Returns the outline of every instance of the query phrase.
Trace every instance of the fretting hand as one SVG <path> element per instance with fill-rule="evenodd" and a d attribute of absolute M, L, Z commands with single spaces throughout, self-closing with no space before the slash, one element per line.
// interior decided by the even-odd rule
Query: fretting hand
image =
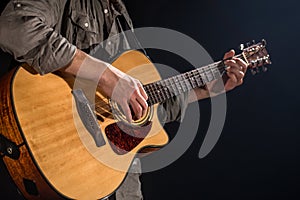
<path fill-rule="evenodd" d="M 239 58 L 234 57 L 235 53 L 235 51 L 233 50 L 228 51 L 230 52 L 225 53 L 224 58 L 225 62 L 224 63 L 227 67 L 227 76 L 230 78 L 224 83 L 225 91 L 227 91 L 231 90 L 240 85 L 243 83 L 243 79 L 244 77 L 248 66 L 246 62 Z M 228 58 L 232 58 L 228 60 L 227 61 Z"/>

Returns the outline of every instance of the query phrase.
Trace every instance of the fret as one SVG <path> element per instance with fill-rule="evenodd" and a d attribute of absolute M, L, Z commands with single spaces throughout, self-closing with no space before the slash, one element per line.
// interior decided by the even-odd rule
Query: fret
<path fill-rule="evenodd" d="M 183 93 L 184 91 L 185 93 L 185 87 L 184 83 L 183 78 L 182 76 L 176 76 L 178 80 L 180 87 Z"/>
<path fill-rule="evenodd" d="M 149 97 L 149 102 L 152 101 L 150 102 L 154 102 L 153 97 L 153 92 L 151 88 L 151 85 L 149 85 L 151 84 L 147 85 L 148 90 L 147 88 L 148 93 L 147 93 Z"/>
<path fill-rule="evenodd" d="M 170 86 L 168 87 L 170 95 L 171 98 L 173 96 L 175 92 L 174 91 L 174 85 L 171 81 L 171 78 L 169 78 L 164 81 L 166 81 L 166 85 Z"/>
<path fill-rule="evenodd" d="M 219 61 L 206 66 L 189 71 L 179 75 L 174 76 L 169 78 L 145 85 L 144 87 L 148 95 L 148 99 L 147 102 L 151 105 L 161 102 L 178 95 L 193 89 L 199 87 L 203 86 L 209 82 L 218 78 L 224 73 L 224 65 L 223 61 Z"/>
<path fill-rule="evenodd" d="M 149 105 L 153 105 L 154 101 L 153 100 L 152 90 L 151 92 L 150 84 L 146 84 L 148 85 L 144 85 L 144 88 L 148 96 L 148 100 L 147 101 Z"/>
<path fill-rule="evenodd" d="M 176 76 L 172 77 L 172 80 L 174 84 L 174 92 L 175 96 L 179 95 L 180 93 L 180 88 L 179 88 L 177 83 Z"/>
<path fill-rule="evenodd" d="M 218 75 L 222 75 L 221 76 L 226 72 L 225 67 L 225 65 L 223 61 L 218 61 L 220 62 L 216 63 L 216 67 L 218 72 Z"/>
<path fill-rule="evenodd" d="M 187 87 L 187 91 L 191 90 L 192 88 L 193 90 L 193 86 L 190 81 L 189 77 L 187 77 L 186 79 L 185 77 L 185 82 Z"/>
<path fill-rule="evenodd" d="M 200 73 L 199 73 L 202 80 L 205 85 L 207 82 L 208 82 L 205 71 L 204 70 L 202 66 L 199 70 Z"/>
<path fill-rule="evenodd" d="M 153 100 L 152 91 L 151 93 L 149 85 L 146 85 L 145 87 L 147 95 L 148 95 L 148 101 L 147 99 L 148 103 L 148 104 L 152 105 L 153 104 Z"/>
<path fill-rule="evenodd" d="M 167 99 L 166 96 L 165 91 L 163 85 L 162 86 L 163 81 L 159 81 L 158 84 L 158 92 L 162 100 L 163 101 Z"/>
<path fill-rule="evenodd" d="M 149 102 L 147 102 L 149 106 L 150 105 L 154 105 L 155 104 L 152 97 L 151 95 L 150 99 L 149 97 L 147 101 Z"/>
<path fill-rule="evenodd" d="M 185 87 L 185 92 L 189 91 L 191 88 L 190 84 L 187 78 L 183 75 L 184 76 L 182 76 Z"/>
<path fill-rule="evenodd" d="M 184 75 L 186 80 L 186 82 L 187 80 L 189 85 L 192 89 L 194 84 L 192 83 L 193 81 L 193 77 L 191 76 L 191 72 L 186 72 Z"/>
<path fill-rule="evenodd" d="M 214 78 L 211 68 L 214 66 L 212 65 L 208 65 L 206 71 L 206 73 L 208 77 L 209 82 L 212 82 L 210 81 L 214 80 Z"/>
<path fill-rule="evenodd" d="M 207 79 L 207 82 L 205 83 L 208 83 L 212 81 L 211 75 L 209 70 L 210 66 L 208 65 L 209 66 L 205 67 L 204 72 Z"/>
<path fill-rule="evenodd" d="M 162 80 L 161 82 L 162 88 L 165 98 L 165 100 L 171 97 L 171 95 L 167 84 L 165 80 Z"/>
<path fill-rule="evenodd" d="M 167 90 L 168 98 L 169 98 L 173 97 L 174 92 L 173 91 L 171 87 L 173 87 L 167 83 L 169 82 L 167 81 L 165 81 L 166 86 Z M 169 80 L 168 78 L 167 80 Z"/>
<path fill-rule="evenodd" d="M 175 83 L 178 93 L 177 95 L 176 93 L 176 96 L 184 92 L 183 91 L 183 90 L 180 82 L 178 78 L 178 76 L 174 76 Z"/>
<path fill-rule="evenodd" d="M 176 96 L 177 95 L 177 91 L 176 93 L 177 89 L 175 86 L 175 83 L 173 78 L 170 78 L 168 79 L 172 88 L 172 96 Z"/>
<path fill-rule="evenodd" d="M 223 65 L 222 69 L 223 68 L 224 68 L 223 62 L 219 61 L 221 62 L 218 62 L 214 63 L 214 68 L 213 66 L 214 70 L 213 68 L 214 73 L 212 74 L 214 74 L 214 78 L 217 79 L 221 77 L 221 73 L 219 67 L 221 67 Z"/>
<path fill-rule="evenodd" d="M 158 102 L 162 102 L 163 100 L 162 94 L 160 88 L 159 89 L 159 84 L 157 83 L 155 84 L 154 85 L 155 89 L 158 101 Z"/>
<path fill-rule="evenodd" d="M 168 88 L 167 89 L 168 98 L 172 97 L 173 93 L 172 91 L 173 91 L 172 85 L 169 78 L 167 79 L 165 79 L 164 82 L 164 87 Z"/>
<path fill-rule="evenodd" d="M 218 67 L 217 69 L 218 63 L 215 63 L 215 64 L 211 69 L 214 80 L 219 78 L 220 77 L 218 73 Z"/>
<path fill-rule="evenodd" d="M 195 76 L 197 87 L 202 87 L 200 86 L 204 85 L 204 82 L 202 78 L 200 73 L 200 69 L 199 68 L 194 71 L 195 72 Z"/>
<path fill-rule="evenodd" d="M 206 84 L 210 81 L 209 80 L 206 73 L 206 68 L 204 67 L 202 67 L 202 76 L 205 84 Z"/>
<path fill-rule="evenodd" d="M 188 78 L 189 77 L 184 76 L 188 74 L 184 74 L 182 75 L 184 84 L 186 89 L 185 92 L 186 92 L 192 89 L 192 87 Z"/>
<path fill-rule="evenodd" d="M 158 98 L 155 91 L 156 90 L 154 84 L 149 85 L 151 86 L 152 94 L 152 95 L 154 102 L 159 102 Z"/>
<path fill-rule="evenodd" d="M 189 78 L 184 76 L 187 74 L 183 74 L 182 77 L 183 81 L 182 79 L 183 83 L 184 86 L 186 87 L 184 89 L 186 93 L 188 91 L 191 89 L 192 89 L 188 79 Z"/>
<path fill-rule="evenodd" d="M 197 83 L 195 79 L 197 78 L 194 76 L 194 70 L 193 70 L 189 72 L 188 73 L 190 78 L 189 79 L 192 85 L 192 88 L 196 88 L 197 87 Z"/>

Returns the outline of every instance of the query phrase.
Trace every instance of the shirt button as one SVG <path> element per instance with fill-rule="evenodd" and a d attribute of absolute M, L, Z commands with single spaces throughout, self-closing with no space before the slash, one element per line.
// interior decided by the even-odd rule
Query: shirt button
<path fill-rule="evenodd" d="M 18 2 L 16 5 L 17 8 L 20 8 L 21 6 L 20 2 L 19 4 Z"/>
<path fill-rule="evenodd" d="M 84 25 L 86 28 L 90 26 L 89 25 L 86 21 L 86 23 L 84 23 Z"/>
<path fill-rule="evenodd" d="M 106 44 L 111 45 L 111 41 L 107 41 L 109 42 Z"/>
<path fill-rule="evenodd" d="M 107 14 L 108 13 L 108 9 L 104 9 L 104 13 Z"/>

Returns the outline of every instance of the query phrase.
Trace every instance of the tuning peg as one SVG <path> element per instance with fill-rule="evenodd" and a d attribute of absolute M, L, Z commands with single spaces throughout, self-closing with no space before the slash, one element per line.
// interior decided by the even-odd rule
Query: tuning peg
<path fill-rule="evenodd" d="M 257 68 L 251 68 L 251 71 L 252 75 L 256 75 L 258 73 L 256 69 Z"/>
<path fill-rule="evenodd" d="M 256 43 L 256 41 L 254 40 L 252 40 L 252 45 L 255 45 Z"/>
<path fill-rule="evenodd" d="M 264 65 L 265 60 L 261 58 L 257 58 L 257 64 L 260 66 Z"/>
<path fill-rule="evenodd" d="M 271 64 L 270 60 L 269 55 L 263 57 L 264 64 Z"/>
<path fill-rule="evenodd" d="M 240 44 L 239 48 L 242 52 L 243 51 L 245 47 L 244 44 Z"/>
<path fill-rule="evenodd" d="M 266 46 L 267 43 L 265 39 L 261 39 L 263 40 L 261 42 L 263 46 Z"/>
<path fill-rule="evenodd" d="M 246 45 L 248 47 L 252 46 L 251 45 L 251 42 L 247 42 Z"/>
<path fill-rule="evenodd" d="M 263 65 L 262 67 L 262 71 L 265 72 L 269 69 L 267 67 Z"/>
<path fill-rule="evenodd" d="M 251 68 L 255 68 L 257 65 L 257 61 L 256 60 L 252 60 L 250 63 L 250 65 L 253 67 Z"/>

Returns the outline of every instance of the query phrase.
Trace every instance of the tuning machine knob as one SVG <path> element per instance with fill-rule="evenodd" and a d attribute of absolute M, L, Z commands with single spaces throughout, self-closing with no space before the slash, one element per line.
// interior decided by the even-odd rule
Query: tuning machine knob
<path fill-rule="evenodd" d="M 261 72 L 265 72 L 269 69 L 265 66 L 263 64 L 261 67 L 257 68 L 258 67 L 254 68 L 251 68 L 251 74 L 254 75 L 255 75 Z"/>
<path fill-rule="evenodd" d="M 244 44 L 240 44 L 239 48 L 242 52 L 245 48 L 245 45 Z"/>
<path fill-rule="evenodd" d="M 260 72 L 255 68 L 251 68 L 251 74 L 253 75 L 255 75 Z"/>
<path fill-rule="evenodd" d="M 262 71 L 265 72 L 269 69 L 267 67 L 263 65 L 262 67 Z"/>

